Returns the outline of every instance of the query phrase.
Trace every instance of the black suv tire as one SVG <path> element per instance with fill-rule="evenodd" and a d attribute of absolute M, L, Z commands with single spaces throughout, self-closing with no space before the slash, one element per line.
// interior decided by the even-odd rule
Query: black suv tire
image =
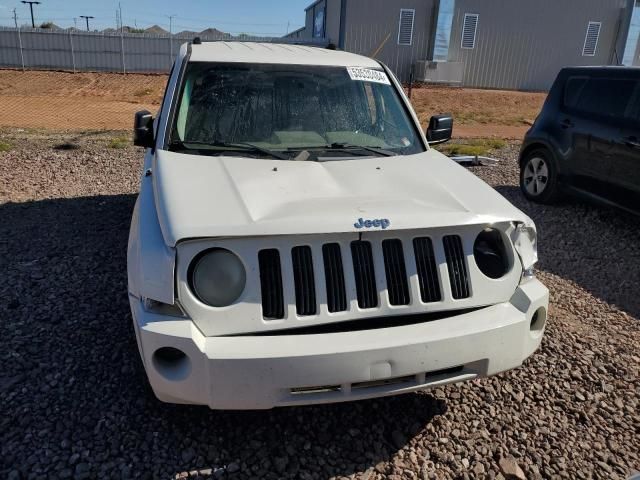
<path fill-rule="evenodd" d="M 552 204 L 558 201 L 561 196 L 559 181 L 558 169 L 553 155 L 546 148 L 540 148 L 527 152 L 522 158 L 520 164 L 520 187 L 522 192 L 527 199 L 534 202 L 545 204 Z"/>

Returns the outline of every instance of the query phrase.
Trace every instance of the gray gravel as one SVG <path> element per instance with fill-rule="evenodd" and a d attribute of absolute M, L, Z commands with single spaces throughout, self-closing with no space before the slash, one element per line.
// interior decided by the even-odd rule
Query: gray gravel
<path fill-rule="evenodd" d="M 516 146 L 499 151 L 500 167 L 473 169 L 534 219 L 540 229 L 541 279 L 550 287 L 552 298 L 549 326 L 541 349 L 522 368 L 492 378 L 418 394 L 347 404 L 244 413 L 214 412 L 204 408 L 162 404 L 153 397 L 139 360 L 126 295 L 125 251 L 129 222 L 141 167 L 140 152 L 132 147 L 120 150 L 106 149 L 107 137 L 91 135 L 73 140 L 83 148 L 66 151 L 51 148 L 70 137 L 7 132 L 2 136 L 15 145 L 13 152 L 0 153 L 0 361 L 0 478 L 32 478 L 340 478 L 624 478 L 640 465 L 640 294 L 640 228 L 637 218 L 612 210 L 571 201 L 559 206 L 544 207 L 526 203 L 517 190 Z"/>

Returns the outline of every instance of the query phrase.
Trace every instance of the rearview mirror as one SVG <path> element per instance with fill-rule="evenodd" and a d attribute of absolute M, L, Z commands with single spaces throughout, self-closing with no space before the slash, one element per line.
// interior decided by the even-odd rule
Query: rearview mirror
<path fill-rule="evenodd" d="M 453 117 L 449 114 L 442 114 L 440 115 L 432 116 L 427 129 L 426 134 L 429 144 L 434 145 L 444 143 L 450 140 L 452 136 L 453 122 Z"/>
<path fill-rule="evenodd" d="M 146 110 L 136 112 L 134 122 L 134 145 L 149 148 L 154 148 L 153 118 L 152 114 Z"/>

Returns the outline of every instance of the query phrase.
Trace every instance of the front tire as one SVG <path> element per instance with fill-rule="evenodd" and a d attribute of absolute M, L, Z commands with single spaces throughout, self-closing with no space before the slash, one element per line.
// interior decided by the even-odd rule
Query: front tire
<path fill-rule="evenodd" d="M 558 170 L 555 162 L 550 152 L 545 149 L 536 149 L 526 154 L 522 159 L 520 173 L 520 187 L 524 195 L 528 200 L 539 203 L 550 204 L 557 202 L 561 195 L 558 178 Z"/>

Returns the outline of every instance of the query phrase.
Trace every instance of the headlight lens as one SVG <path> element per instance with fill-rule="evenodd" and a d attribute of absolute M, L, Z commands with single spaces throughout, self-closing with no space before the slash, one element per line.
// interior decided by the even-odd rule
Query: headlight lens
<path fill-rule="evenodd" d="M 534 267 L 538 260 L 537 245 L 537 234 L 535 226 L 533 223 L 526 224 L 524 223 L 518 223 L 513 231 L 512 238 L 515 248 L 521 260 L 523 268 L 526 272 L 532 272 Z"/>
<path fill-rule="evenodd" d="M 474 256 L 476 263 L 483 274 L 492 279 L 498 279 L 504 276 L 509 270 L 509 263 L 501 232 L 495 229 L 487 228 L 478 235 L 474 244 Z"/>
<path fill-rule="evenodd" d="M 214 307 L 224 307 L 230 305 L 238 299 L 244 290 L 246 281 L 246 271 L 241 261 L 234 253 L 224 249 L 213 249 L 202 254 L 195 259 L 191 266 L 190 284 L 193 291 L 200 301 Z"/>

